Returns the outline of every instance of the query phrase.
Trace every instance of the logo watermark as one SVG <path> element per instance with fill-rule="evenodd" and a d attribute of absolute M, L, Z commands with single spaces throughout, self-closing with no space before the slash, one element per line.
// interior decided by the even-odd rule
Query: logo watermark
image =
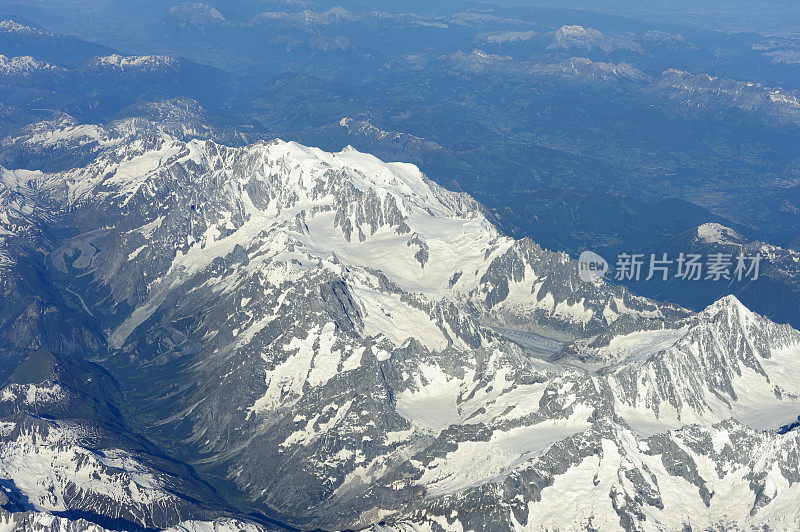
<path fill-rule="evenodd" d="M 622 253 L 617 256 L 613 273 L 613 278 L 618 281 L 649 281 L 653 279 L 664 281 L 675 279 L 691 281 L 754 281 L 759 278 L 762 256 L 759 252 L 751 255 L 741 252 L 737 255 L 722 253 L 713 253 L 706 255 L 680 252 L 677 256 L 670 256 L 666 253 L 658 254 L 636 254 Z M 578 259 L 578 275 L 583 282 L 592 282 L 605 277 L 610 270 L 608 262 L 598 254 L 590 251 L 583 251 Z"/>
<path fill-rule="evenodd" d="M 578 271 L 580 279 L 585 282 L 593 282 L 605 277 L 609 270 L 609 266 L 605 259 L 596 253 L 589 251 L 585 251 L 581 253 L 578 262 Z"/>

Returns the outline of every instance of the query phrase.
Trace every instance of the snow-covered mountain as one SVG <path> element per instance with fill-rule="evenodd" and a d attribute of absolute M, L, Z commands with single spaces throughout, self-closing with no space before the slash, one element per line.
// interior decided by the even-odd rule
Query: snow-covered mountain
<path fill-rule="evenodd" d="M 605 36 L 598 30 L 577 25 L 564 25 L 555 32 L 552 43 L 547 48 L 554 50 L 581 50 L 585 52 L 589 52 L 596 48 L 605 52 L 620 51 L 627 51 L 639 54 L 645 54 L 644 48 L 630 35 L 612 36 Z"/>
<path fill-rule="evenodd" d="M 393 160 L 403 160 L 403 155 L 412 154 L 417 155 L 423 153 L 428 153 L 443 150 L 442 146 L 432 141 L 405 133 L 392 131 L 385 131 L 374 124 L 369 118 L 363 117 L 352 118 L 344 117 L 338 122 L 338 126 L 345 129 L 347 136 L 363 141 L 385 153 L 394 155 Z"/>
<path fill-rule="evenodd" d="M 133 446 L 86 446 L 73 432 L 47 427 L 46 436 L 33 438 L 18 416 L 36 414 L 30 404 L 65 404 L 63 381 L 50 373 L 27 378 L 24 390 L 11 374 L 1 392 L 11 406 L 0 461 L 20 500 L 38 501 L 11 516 L 78 511 L 98 492 L 110 493 L 126 482 L 129 492 L 116 496 L 132 522 L 143 513 L 165 519 L 156 526 L 175 526 L 183 520 L 247 519 L 251 511 L 299 528 L 402 530 L 577 529 L 794 528 L 800 525 L 797 430 L 778 430 L 800 414 L 800 333 L 752 313 L 730 296 L 697 313 L 642 298 L 604 282 L 584 283 L 569 256 L 500 234 L 476 201 L 438 186 L 411 164 L 384 162 L 350 148 L 334 154 L 280 140 L 235 147 L 173 134 L 172 127 L 132 119 L 101 126 L 41 122 L 2 146 L 45 162 L 50 154 L 81 154 L 60 168 L 3 169 L 4 204 L 47 212 L 28 231 L 7 230 L 0 249 L 21 264 L 37 264 L 54 312 L 85 326 L 84 349 L 119 385 L 118 413 L 64 409 L 55 419 L 123 419 L 113 434 L 135 433 L 155 451 L 186 464 L 162 471 Z M 25 310 L 3 303 L 4 323 L 24 324 L 29 340 L 13 346 L 19 352 L 53 344 L 50 322 L 25 319 Z M 201 489 L 208 482 L 220 495 L 219 507 L 161 513 L 153 509 L 178 493 Z M 47 456 L 67 457 L 55 489 L 32 482 L 21 466 L 30 455 Z M 45 289 L 21 280 L 15 289 L 33 299 Z M 69 485 L 74 498 L 42 498 Z M 164 488 L 183 479 L 181 490 Z M 180 468 L 198 475 L 182 478 Z"/>
<path fill-rule="evenodd" d="M 793 89 L 785 89 L 778 87 L 768 87 L 758 83 L 746 81 L 739 81 L 711 76 L 706 74 L 694 74 L 676 69 L 669 69 L 663 72 L 661 79 L 650 89 L 680 102 L 688 112 L 701 112 L 707 109 L 736 109 L 744 111 L 762 113 L 788 123 L 796 124 L 800 123 L 800 91 Z"/>
<path fill-rule="evenodd" d="M 42 71 L 54 71 L 59 69 L 43 61 L 39 61 L 30 56 L 10 57 L 0 54 L 0 75 L 7 76 L 22 76 L 29 75 L 35 72 Z"/>
<path fill-rule="evenodd" d="M 474 50 L 469 53 L 461 51 L 452 53 L 439 60 L 448 73 L 462 75 L 502 74 L 525 78 L 533 78 L 573 80 L 590 83 L 595 82 L 647 82 L 650 78 L 644 73 L 629 64 L 622 62 L 618 63 L 597 61 L 593 61 L 585 57 L 574 57 L 556 62 L 540 62 L 518 61 L 509 56 L 503 56 L 479 50 Z"/>
<path fill-rule="evenodd" d="M 91 64 L 92 68 L 100 69 L 123 70 L 129 69 L 143 71 L 152 71 L 169 67 L 176 63 L 176 59 L 168 56 L 122 56 L 117 54 L 113 54 L 108 56 L 98 57 Z"/>

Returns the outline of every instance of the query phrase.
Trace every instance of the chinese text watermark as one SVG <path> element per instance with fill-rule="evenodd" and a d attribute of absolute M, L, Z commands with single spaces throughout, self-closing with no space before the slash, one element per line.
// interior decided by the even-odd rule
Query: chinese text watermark
<path fill-rule="evenodd" d="M 613 271 L 613 278 L 618 281 L 642 281 L 657 280 L 666 281 L 673 279 L 692 281 L 754 281 L 759 278 L 762 258 L 761 253 L 749 254 L 742 252 L 737 254 L 713 253 L 706 255 L 680 252 L 677 256 L 670 256 L 666 253 L 656 254 L 636 254 L 622 253 L 618 255 Z M 604 277 L 611 269 L 606 261 L 599 255 L 590 251 L 584 251 L 578 259 L 578 273 L 582 281 L 591 282 Z"/>

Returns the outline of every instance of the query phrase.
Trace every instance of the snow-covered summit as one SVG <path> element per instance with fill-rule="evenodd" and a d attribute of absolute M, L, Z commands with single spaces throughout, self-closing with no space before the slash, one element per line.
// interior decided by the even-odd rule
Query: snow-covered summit
<path fill-rule="evenodd" d="M 39 71 L 50 71 L 59 70 L 59 68 L 42 61 L 37 60 L 30 56 L 7 57 L 7 56 L 0 54 L 0 75 L 12 76 L 15 75 L 27 75 Z"/>
<path fill-rule="evenodd" d="M 150 55 L 140 56 L 124 56 L 116 54 L 107 56 L 97 57 L 91 63 L 92 68 L 103 68 L 121 70 L 154 71 L 174 65 L 177 61 L 175 58 L 167 56 Z"/>
<path fill-rule="evenodd" d="M 604 52 L 624 51 L 644 54 L 644 48 L 630 36 L 608 36 L 593 28 L 589 28 L 579 25 L 565 25 L 557 30 L 548 49 L 553 50 L 563 50 L 568 51 L 574 49 L 589 51 L 597 49 Z"/>
<path fill-rule="evenodd" d="M 624 314 L 643 315 L 663 312 L 641 299 L 625 293 L 578 282 L 574 266 L 565 255 L 548 253 L 529 241 L 516 241 L 499 233 L 476 202 L 464 194 L 447 191 L 423 175 L 415 165 L 384 162 L 350 148 L 334 154 L 280 140 L 233 148 L 207 140 L 181 141 L 158 128 L 146 128 L 140 121 L 127 120 L 103 130 L 36 126 L 15 141 L 27 145 L 40 137 L 63 148 L 71 143 L 91 147 L 96 156 L 89 164 L 47 177 L 48 187 L 70 205 L 114 205 L 130 218 L 154 224 L 165 205 L 182 199 L 195 208 L 186 214 L 177 204 L 166 218 L 199 217 L 188 240 L 166 221 L 148 234 L 173 241 L 181 252 L 169 257 L 172 272 L 194 272 L 239 245 L 249 248 L 271 233 L 285 235 L 306 257 L 316 261 L 332 254 L 349 266 L 379 270 L 402 289 L 434 299 L 467 297 L 508 317 L 516 312 L 540 314 L 541 319 L 580 323 L 581 328 L 598 327 Z M 168 254 L 174 254 L 175 247 L 169 250 L 150 249 L 146 253 Z M 169 272 L 161 270 L 153 279 Z"/>
<path fill-rule="evenodd" d="M 0 21 L 0 32 L 7 33 L 33 34 L 48 35 L 53 35 L 36 28 L 18 23 L 10 19 L 5 19 Z"/>
<path fill-rule="evenodd" d="M 717 223 L 706 223 L 697 227 L 697 239 L 701 242 L 709 244 L 743 244 L 746 240 L 739 233 L 732 229 Z"/>
<path fill-rule="evenodd" d="M 556 78 L 586 82 L 632 81 L 637 82 L 650 81 L 650 76 L 625 62 L 617 63 L 591 60 L 585 57 L 573 57 L 557 62 L 525 62 L 516 60 L 511 57 L 478 50 L 474 50 L 470 53 L 459 51 L 440 58 L 441 62 L 448 71 L 455 73 L 478 74 L 498 74 L 519 76 L 524 78 L 533 77 Z"/>

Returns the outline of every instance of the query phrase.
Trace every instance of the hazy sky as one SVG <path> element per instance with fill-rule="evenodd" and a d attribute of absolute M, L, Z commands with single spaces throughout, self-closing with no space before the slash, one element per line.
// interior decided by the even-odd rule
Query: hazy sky
<path fill-rule="evenodd" d="M 623 0 L 610 1 L 606 0 L 567 0 L 563 1 L 533 0 L 487 0 L 487 3 L 506 6 L 515 6 L 520 5 L 583 9 L 604 13 L 620 15 L 662 22 L 670 22 L 685 25 L 694 25 L 726 31 L 754 31 L 767 34 L 775 34 L 800 37 L 800 1 L 796 0 Z"/>

